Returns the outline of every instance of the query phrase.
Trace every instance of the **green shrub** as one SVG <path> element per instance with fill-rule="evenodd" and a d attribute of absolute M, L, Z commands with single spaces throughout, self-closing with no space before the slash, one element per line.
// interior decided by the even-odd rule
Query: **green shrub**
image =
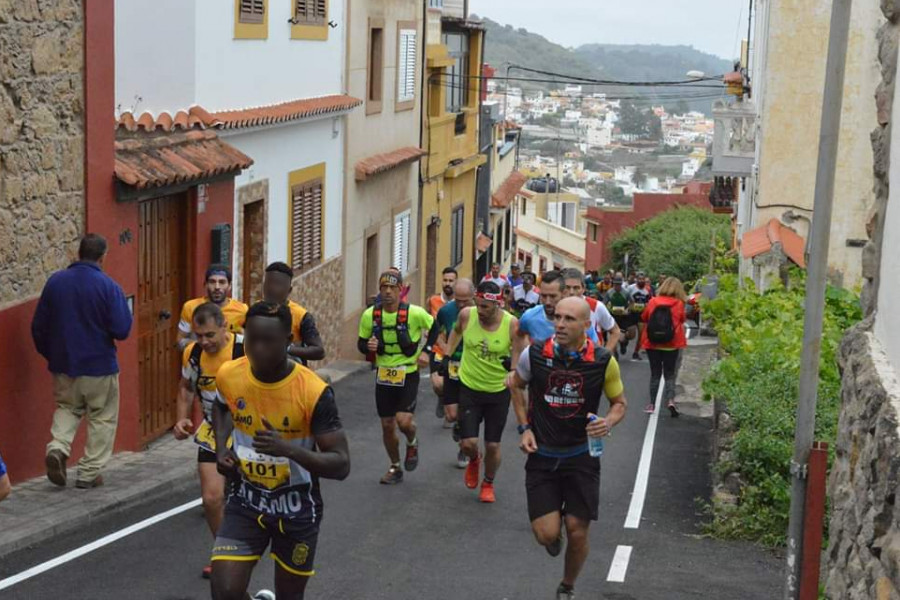
<path fill-rule="evenodd" d="M 719 466 L 723 473 L 737 470 L 745 484 L 736 506 L 714 506 L 709 529 L 713 535 L 727 538 L 753 540 L 769 546 L 784 545 L 790 502 L 790 483 L 789 466 L 792 455 L 799 380 L 799 368 L 803 339 L 805 272 L 794 270 L 789 288 L 778 286 L 762 294 L 757 293 L 750 282 L 741 290 L 734 275 L 720 277 L 720 292 L 716 300 L 704 302 L 704 313 L 712 322 L 719 336 L 724 358 L 715 365 L 702 386 L 707 397 L 718 397 L 726 401 L 735 429 L 730 461 Z M 816 418 L 815 439 L 832 443 L 835 439 L 840 402 L 840 376 L 836 359 L 837 348 L 845 330 L 861 319 L 858 297 L 845 290 L 829 287 L 826 294 Z"/>

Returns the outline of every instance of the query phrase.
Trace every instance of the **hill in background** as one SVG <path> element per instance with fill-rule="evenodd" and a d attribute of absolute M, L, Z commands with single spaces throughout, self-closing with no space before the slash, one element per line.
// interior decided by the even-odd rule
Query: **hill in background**
<path fill-rule="evenodd" d="M 551 72 L 591 78 L 612 79 L 622 81 L 685 81 L 687 71 L 698 70 L 709 76 L 723 74 L 732 70 L 732 62 L 688 46 L 590 44 L 575 48 L 567 48 L 548 40 L 541 35 L 484 18 L 486 33 L 485 61 L 498 68 L 505 62 Z M 612 97 L 645 98 L 650 102 L 675 108 L 682 97 L 690 108 L 710 113 L 712 98 L 689 100 L 689 96 L 719 94 L 718 90 L 709 88 L 677 89 L 661 87 L 657 88 L 644 88 L 601 86 L 584 86 L 584 93 L 605 92 Z M 565 86 L 561 85 L 511 81 L 510 85 L 529 90 L 546 90 Z M 513 69 L 509 77 L 526 77 L 545 78 L 539 75 L 525 74 Z M 502 67 L 498 75 L 505 75 L 506 71 Z"/>

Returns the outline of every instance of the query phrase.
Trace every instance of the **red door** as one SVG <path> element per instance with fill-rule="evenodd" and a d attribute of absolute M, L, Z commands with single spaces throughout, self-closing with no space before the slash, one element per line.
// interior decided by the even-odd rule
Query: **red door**
<path fill-rule="evenodd" d="M 177 328 L 181 306 L 185 299 L 187 275 L 187 238 L 186 208 L 188 200 L 184 194 L 147 200 L 139 203 L 139 279 L 137 303 L 140 396 L 139 401 L 142 442 L 146 443 L 160 436 L 174 424 L 176 413 L 176 396 L 180 375 L 180 353 L 177 348 Z"/>

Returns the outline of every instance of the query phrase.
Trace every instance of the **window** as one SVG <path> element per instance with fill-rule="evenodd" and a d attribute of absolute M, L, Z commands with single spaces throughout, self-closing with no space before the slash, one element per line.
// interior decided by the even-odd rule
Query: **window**
<path fill-rule="evenodd" d="M 494 249 L 494 260 L 492 261 L 502 263 L 504 257 L 503 246 L 504 224 L 502 219 L 498 224 L 495 230 L 493 239 L 494 241 L 493 245 Z"/>
<path fill-rule="evenodd" d="M 593 223 L 588 223 L 588 236 L 591 242 L 597 243 L 598 228 L 597 224 Z"/>
<path fill-rule="evenodd" d="M 370 19 L 367 85 L 367 97 L 366 114 L 380 113 L 382 109 L 384 52 L 384 24 L 382 19 Z"/>
<path fill-rule="evenodd" d="M 268 4 L 269 0 L 235 0 L 234 6 L 235 14 L 234 39 L 266 39 L 268 34 Z"/>
<path fill-rule="evenodd" d="M 451 266 L 456 266 L 462 263 L 463 257 L 464 221 L 464 206 L 460 206 L 452 210 L 451 227 L 451 256 L 450 262 Z"/>
<path fill-rule="evenodd" d="M 264 22 L 265 10 L 265 4 L 263 0 L 240 0 L 239 13 L 239 23 L 250 24 L 260 24 Z"/>
<path fill-rule="evenodd" d="M 325 25 L 327 21 L 327 0 L 295 0 L 294 13 L 294 18 L 295 24 L 320 25 Z"/>
<path fill-rule="evenodd" d="M 508 209 L 506 213 L 505 220 L 505 239 L 503 243 L 505 254 L 508 255 L 511 249 L 512 233 L 512 210 Z"/>
<path fill-rule="evenodd" d="M 397 88 L 396 110 L 407 110 L 415 107 L 416 88 L 417 32 L 414 23 L 398 23 Z"/>
<path fill-rule="evenodd" d="M 292 268 L 299 271 L 306 270 L 319 264 L 322 260 L 323 230 L 323 179 L 317 179 L 292 186 L 291 191 L 290 259 Z"/>
<path fill-rule="evenodd" d="M 553 265 L 553 270 L 557 271 L 561 271 L 563 268 L 563 267 L 562 263 L 556 262 L 554 262 Z"/>
<path fill-rule="evenodd" d="M 458 113 L 468 104 L 469 70 L 468 37 L 465 33 L 450 32 L 442 34 L 442 42 L 447 48 L 450 57 L 454 59 L 454 64 L 447 68 L 444 84 L 446 88 L 446 111 L 452 113 Z"/>
<path fill-rule="evenodd" d="M 545 257 L 541 256 L 540 258 L 539 256 L 539 273 L 540 275 L 544 274 L 547 270 L 547 260 Z"/>
<path fill-rule="evenodd" d="M 405 274 L 409 271 L 410 220 L 411 210 L 406 210 L 394 216 L 393 250 L 392 257 L 392 265 L 400 269 L 401 273 Z"/>
<path fill-rule="evenodd" d="M 438 9 L 444 8 L 443 7 L 443 0 L 429 0 L 429 5 L 428 3 L 429 8 Z"/>
<path fill-rule="evenodd" d="M 523 216 L 527 214 L 527 200 L 523 197 L 520 202 L 521 202 L 521 215 L 524 215 Z"/>

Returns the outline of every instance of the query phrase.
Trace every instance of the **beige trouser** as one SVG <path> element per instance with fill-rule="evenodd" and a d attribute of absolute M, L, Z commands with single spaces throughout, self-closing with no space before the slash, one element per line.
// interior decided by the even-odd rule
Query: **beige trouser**
<path fill-rule="evenodd" d="M 54 414 L 51 430 L 52 440 L 47 446 L 47 451 L 60 450 L 68 457 L 71 453 L 71 445 L 83 416 L 87 416 L 88 426 L 84 455 L 78 464 L 78 481 L 93 481 L 111 457 L 117 426 L 119 403 L 119 391 L 118 374 L 97 377 L 85 376 L 74 378 L 61 374 L 54 374 L 54 394 L 57 408 Z"/>

